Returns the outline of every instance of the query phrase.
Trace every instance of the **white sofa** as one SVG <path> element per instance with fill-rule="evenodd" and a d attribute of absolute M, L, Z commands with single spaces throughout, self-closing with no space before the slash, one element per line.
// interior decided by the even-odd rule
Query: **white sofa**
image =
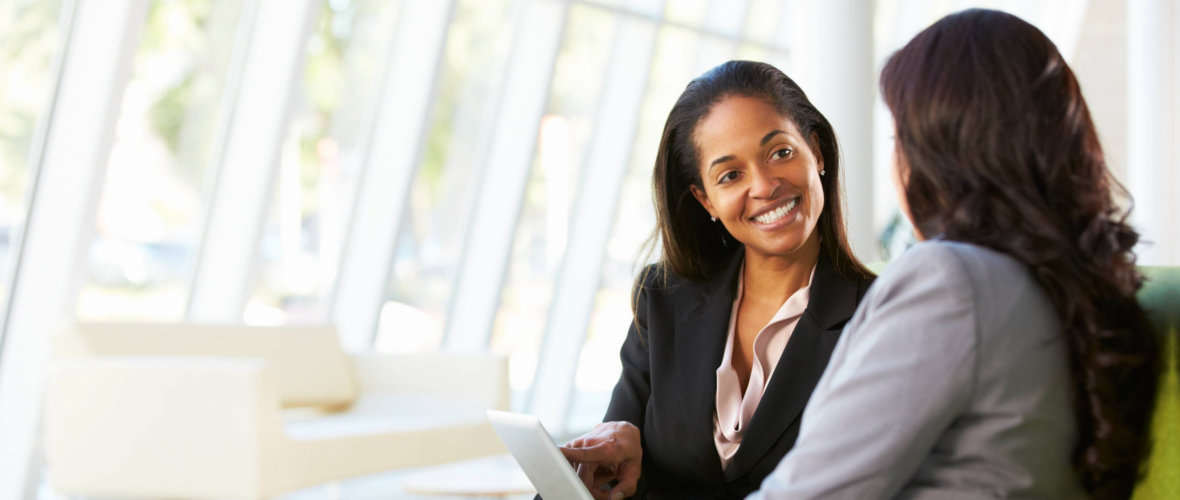
<path fill-rule="evenodd" d="M 319 483 L 403 467 L 430 465 L 506 452 L 484 417 L 485 409 L 509 409 L 506 358 L 479 354 L 345 355 L 332 327 L 262 327 L 179 324 L 75 324 L 57 336 L 45 407 L 46 455 L 51 485 L 59 494 L 129 498 L 264 498 Z"/>

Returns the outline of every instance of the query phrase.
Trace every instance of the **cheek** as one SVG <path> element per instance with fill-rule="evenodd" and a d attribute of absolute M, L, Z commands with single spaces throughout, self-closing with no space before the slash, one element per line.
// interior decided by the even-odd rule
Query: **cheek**
<path fill-rule="evenodd" d="M 895 151 L 894 158 L 892 176 L 899 209 L 904 216 L 912 221 L 912 217 L 908 205 L 905 188 L 906 182 L 905 176 L 903 172 L 905 167 Z"/>
<path fill-rule="evenodd" d="M 900 176 L 895 169 L 894 176 L 894 185 L 899 209 L 907 218 L 911 218 L 903 182 L 901 181 Z"/>
<path fill-rule="evenodd" d="M 719 203 L 721 204 L 720 211 L 726 218 L 733 219 L 740 219 L 743 213 L 741 200 L 739 197 L 727 196 L 720 200 Z"/>
<path fill-rule="evenodd" d="M 825 197 L 821 178 L 816 178 L 810 189 L 810 207 L 812 212 L 817 219 L 825 204 Z"/>

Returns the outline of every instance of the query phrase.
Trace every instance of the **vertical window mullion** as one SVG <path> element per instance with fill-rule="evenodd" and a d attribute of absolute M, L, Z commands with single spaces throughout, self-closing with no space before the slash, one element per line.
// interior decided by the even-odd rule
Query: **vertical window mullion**
<path fill-rule="evenodd" d="M 316 18 L 318 1 L 259 0 L 234 110 L 222 148 L 223 154 L 206 219 L 193 279 L 187 314 L 189 320 L 224 323 L 239 322 L 257 268 L 259 241 L 279 163 L 278 157 L 297 85 L 306 56 L 304 45 Z"/>
<path fill-rule="evenodd" d="M 622 184 L 628 167 L 654 51 L 657 25 L 637 18 L 623 18 L 613 48 L 592 140 L 587 148 L 587 163 L 583 168 L 570 221 L 568 239 L 559 272 L 528 405 L 528 410 L 550 424 L 555 432 L 564 432 L 573 392 L 579 357 L 584 344 L 599 285 L 607 244 L 619 205 Z"/>
<path fill-rule="evenodd" d="M 77 292 L 86 269 L 86 256 L 95 222 L 94 215 L 124 89 L 129 78 L 131 60 L 147 14 L 147 0 L 110 0 L 101 2 L 80 1 L 66 9 L 75 8 L 61 57 L 58 91 L 51 106 L 52 112 L 44 138 L 44 154 L 36 170 L 25 228 L 16 262 L 19 274 L 13 282 L 11 315 L 8 319 L 3 356 L 0 360 L 0 465 L 0 498 L 26 498 L 36 486 L 28 482 L 40 475 L 35 473 L 34 449 L 39 438 L 41 407 L 52 334 L 73 317 Z"/>
<path fill-rule="evenodd" d="M 443 344 L 447 349 L 477 351 L 485 349 L 489 341 L 509 258 L 535 148 L 537 133 L 563 32 L 568 6 L 566 1 L 540 0 L 524 0 L 524 5 L 517 18 L 518 31 L 509 65 L 489 158 L 485 167 L 469 236 L 466 241 L 454 296 L 450 304 Z"/>
<path fill-rule="evenodd" d="M 395 255 L 395 244 L 407 205 L 411 182 L 419 166 L 424 146 L 426 125 L 434 99 L 434 94 L 442 61 L 446 35 L 454 3 L 434 0 L 405 0 L 391 46 L 384 75 L 378 113 L 373 124 L 373 132 L 367 148 L 363 175 L 357 190 L 358 195 L 342 253 L 341 265 L 333 300 L 333 320 L 339 329 L 345 349 L 368 350 L 374 337 Z"/>

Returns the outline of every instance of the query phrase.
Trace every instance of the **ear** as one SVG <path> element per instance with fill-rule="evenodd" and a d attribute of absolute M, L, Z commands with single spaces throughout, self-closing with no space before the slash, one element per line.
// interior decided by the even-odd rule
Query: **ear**
<path fill-rule="evenodd" d="M 695 199 L 699 202 L 710 215 L 710 216 L 715 218 L 716 214 L 713 209 L 709 200 L 704 190 L 699 188 L 695 185 L 691 185 L 690 190 Z"/>

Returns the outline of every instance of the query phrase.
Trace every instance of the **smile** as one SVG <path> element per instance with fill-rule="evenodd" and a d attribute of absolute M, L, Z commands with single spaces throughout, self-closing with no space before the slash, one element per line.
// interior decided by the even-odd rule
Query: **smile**
<path fill-rule="evenodd" d="M 785 217 L 797 204 L 800 198 L 796 197 L 787 202 L 786 204 L 776 209 L 752 218 L 760 224 L 770 224 L 778 221 Z"/>

